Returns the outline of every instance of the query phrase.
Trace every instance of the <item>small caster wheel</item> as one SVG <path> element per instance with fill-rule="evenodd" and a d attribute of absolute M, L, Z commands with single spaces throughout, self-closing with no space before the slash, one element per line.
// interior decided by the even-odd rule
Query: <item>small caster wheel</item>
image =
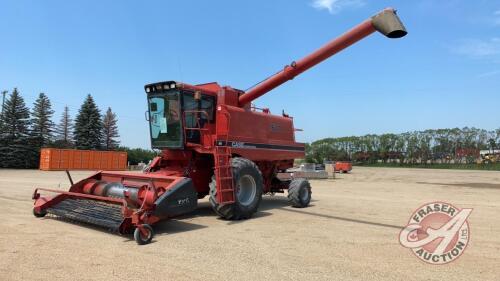
<path fill-rule="evenodd" d="M 45 210 L 43 210 L 39 212 L 36 211 L 34 207 L 33 209 L 33 215 L 38 218 L 44 217 L 47 213 Z"/>
<path fill-rule="evenodd" d="M 138 245 L 144 245 L 150 243 L 154 235 L 154 232 L 151 226 L 147 224 L 143 224 L 137 226 L 134 232 L 134 238 Z"/>

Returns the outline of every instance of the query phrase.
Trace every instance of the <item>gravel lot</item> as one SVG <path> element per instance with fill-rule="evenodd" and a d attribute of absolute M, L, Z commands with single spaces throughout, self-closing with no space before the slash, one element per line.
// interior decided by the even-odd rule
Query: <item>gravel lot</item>
<path fill-rule="evenodd" d="M 33 216 L 31 195 L 34 186 L 67 189 L 68 183 L 64 172 L 45 172 L 33 170 L 0 170 L 0 211 L 3 215 L 0 225 L 0 280 L 137 280 L 144 278 L 152 280 L 500 280 L 500 172 L 474 171 L 374 168 L 355 167 L 352 173 L 340 175 L 334 180 L 311 181 L 313 188 L 313 202 L 309 208 L 299 209 L 289 207 L 285 196 L 279 194 L 273 197 L 265 196 L 259 211 L 254 218 L 244 221 L 223 221 L 214 215 L 207 200 L 201 200 L 198 210 L 191 215 L 160 223 L 156 227 L 157 234 L 152 244 L 139 247 L 130 237 L 111 234 L 98 229 L 65 222 L 51 218 L 38 219 Z M 465 253 L 453 263 L 443 266 L 427 265 L 398 243 L 400 228 L 406 224 L 412 212 L 422 204 L 437 200 L 446 201 L 460 207 L 475 208 L 470 217 L 471 241 Z M 86 177 L 91 172 L 73 172 L 74 179 Z"/>

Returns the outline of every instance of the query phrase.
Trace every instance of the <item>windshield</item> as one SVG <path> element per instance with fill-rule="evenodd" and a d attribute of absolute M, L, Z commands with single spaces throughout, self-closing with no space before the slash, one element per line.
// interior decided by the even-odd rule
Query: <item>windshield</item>
<path fill-rule="evenodd" d="M 165 147 L 178 148 L 182 147 L 183 142 L 182 137 L 181 116 L 180 107 L 179 92 L 177 91 L 170 92 L 148 96 L 149 113 L 152 147 L 157 148 Z"/>

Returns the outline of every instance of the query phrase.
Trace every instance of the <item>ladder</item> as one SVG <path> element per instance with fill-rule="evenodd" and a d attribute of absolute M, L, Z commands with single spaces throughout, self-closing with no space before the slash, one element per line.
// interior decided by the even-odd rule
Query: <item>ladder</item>
<path fill-rule="evenodd" d="M 231 150 L 228 146 L 230 115 L 226 110 L 219 108 L 217 111 L 218 115 L 217 118 L 215 148 L 215 170 L 217 194 L 217 202 L 222 205 L 234 203 L 235 201 L 235 195 L 233 177 L 231 162 Z"/>

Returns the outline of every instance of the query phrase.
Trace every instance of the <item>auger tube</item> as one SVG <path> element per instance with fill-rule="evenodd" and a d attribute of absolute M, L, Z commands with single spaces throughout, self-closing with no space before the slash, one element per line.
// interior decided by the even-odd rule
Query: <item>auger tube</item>
<path fill-rule="evenodd" d="M 241 107 L 256 99 L 298 75 L 332 56 L 376 31 L 378 31 L 389 38 L 400 38 L 406 35 L 407 31 L 393 8 L 387 8 L 361 23 L 317 50 L 303 58 L 284 67 L 284 69 L 251 89 L 240 96 L 238 102 Z"/>

